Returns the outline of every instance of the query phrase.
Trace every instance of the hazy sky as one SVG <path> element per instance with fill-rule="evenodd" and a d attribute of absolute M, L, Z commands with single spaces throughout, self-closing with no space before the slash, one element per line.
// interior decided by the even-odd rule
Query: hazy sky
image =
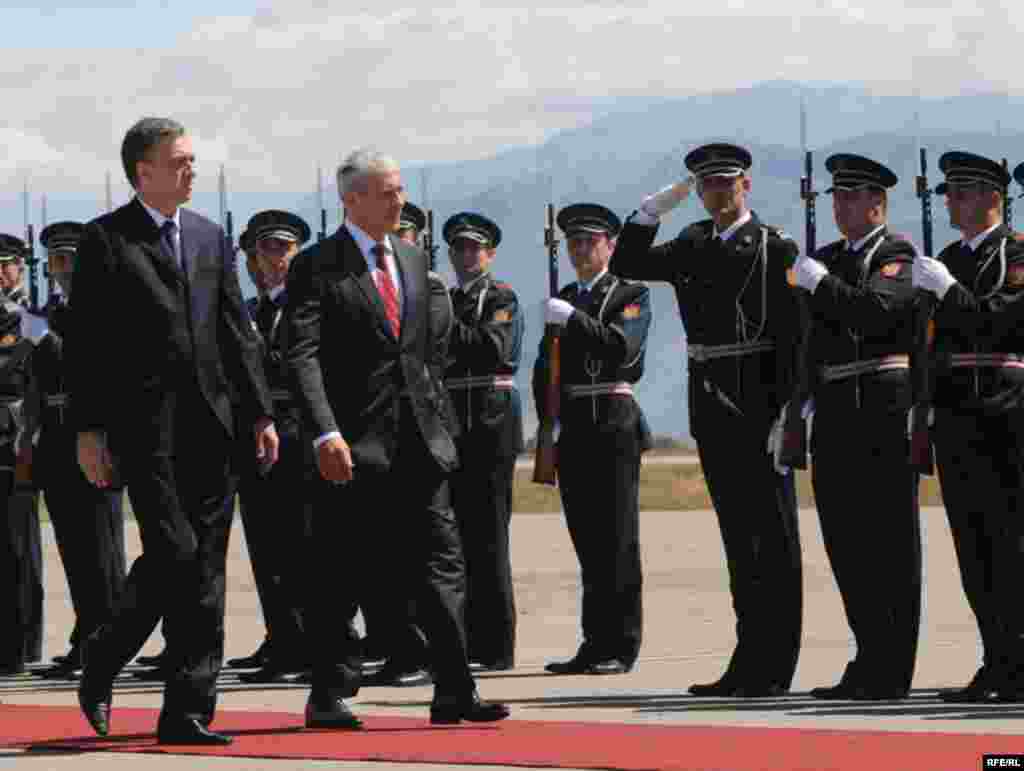
<path fill-rule="evenodd" d="M 1024 26 L 1024 4 L 998 1 L 805 0 L 688 2 L 562 1 L 558 4 L 438 0 L 437 4 L 295 0 L 255 4 L 229 0 L 15 6 L 0 2 L 5 50 L 0 65 L 4 109 L 0 124 L 0 189 L 18 190 L 27 172 L 34 188 L 69 191 L 98 187 L 107 169 L 123 184 L 117 153 L 125 128 L 144 114 L 170 115 L 182 121 L 194 136 L 200 162 L 200 189 L 215 189 L 217 166 L 226 163 L 234 188 L 247 190 L 310 189 L 318 162 L 329 169 L 350 149 L 367 143 L 382 146 L 407 163 L 484 157 L 511 145 L 535 143 L 558 129 L 577 126 L 626 97 L 671 97 L 777 79 L 865 83 L 880 91 L 944 96 L 966 90 L 1019 91 L 1019 36 Z"/>

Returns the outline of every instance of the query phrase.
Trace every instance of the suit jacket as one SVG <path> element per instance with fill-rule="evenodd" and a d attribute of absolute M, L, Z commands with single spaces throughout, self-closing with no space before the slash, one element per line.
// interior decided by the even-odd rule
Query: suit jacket
<path fill-rule="evenodd" d="M 391 237 L 402 282 L 402 316 L 399 339 L 395 338 L 366 260 L 344 225 L 336 233 L 297 255 L 289 270 L 283 332 L 285 359 L 293 374 L 297 397 L 313 438 L 338 430 L 351 447 L 355 465 L 385 472 L 391 467 L 399 442 L 400 399 L 409 397 L 418 430 L 435 462 L 445 471 L 458 465 L 450 416 L 442 390 L 429 365 L 435 346 L 430 314 L 431 296 L 426 252 Z"/>
<path fill-rule="evenodd" d="M 274 415 L 261 361 L 259 345 L 244 308 L 233 255 L 226 253 L 223 231 L 216 224 L 189 210 L 180 210 L 181 246 L 189 271 L 188 277 L 160 245 L 160 230 L 137 198 L 87 224 L 78 249 L 66 353 L 71 400 L 70 418 L 76 432 L 95 430 L 113 432 L 113 440 L 146 440 L 148 426 L 154 432 L 153 410 L 168 393 L 195 383 L 229 436 L 236 432 L 232 401 L 238 403 L 240 425 L 251 425 L 260 418 Z"/>

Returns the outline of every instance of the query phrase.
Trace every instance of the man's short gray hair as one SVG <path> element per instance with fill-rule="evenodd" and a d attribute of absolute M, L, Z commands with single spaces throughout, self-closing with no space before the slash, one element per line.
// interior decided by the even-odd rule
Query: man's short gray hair
<path fill-rule="evenodd" d="M 350 154 L 339 166 L 336 173 L 338 191 L 341 197 L 351 191 L 365 191 L 367 187 L 367 179 L 370 175 L 387 173 L 399 170 L 399 163 L 392 157 L 374 149 L 362 148 Z"/>
<path fill-rule="evenodd" d="M 123 166 L 128 179 L 134 189 L 137 185 L 137 177 L 136 164 L 140 161 L 145 160 L 151 149 L 165 139 L 170 138 L 175 139 L 184 135 L 186 131 L 183 125 L 169 118 L 146 117 L 141 119 L 128 130 L 122 143 L 121 154 Z"/>

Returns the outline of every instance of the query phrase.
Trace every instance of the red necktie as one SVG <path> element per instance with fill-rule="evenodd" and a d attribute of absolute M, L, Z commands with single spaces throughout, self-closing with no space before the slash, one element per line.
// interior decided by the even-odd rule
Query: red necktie
<path fill-rule="evenodd" d="M 376 258 L 378 271 L 376 277 L 376 285 L 384 305 L 386 314 L 396 339 L 400 338 L 400 318 L 397 291 L 389 271 L 389 249 L 384 243 L 377 243 L 371 250 Z"/>

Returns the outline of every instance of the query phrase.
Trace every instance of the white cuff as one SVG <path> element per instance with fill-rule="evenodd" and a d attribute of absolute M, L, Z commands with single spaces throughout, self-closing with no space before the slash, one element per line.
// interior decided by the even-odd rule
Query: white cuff
<path fill-rule="evenodd" d="M 331 431 L 317 438 L 313 442 L 314 449 L 318 449 L 323 444 L 327 441 L 334 438 L 340 438 L 341 436 L 340 432 L 336 431 Z"/>

